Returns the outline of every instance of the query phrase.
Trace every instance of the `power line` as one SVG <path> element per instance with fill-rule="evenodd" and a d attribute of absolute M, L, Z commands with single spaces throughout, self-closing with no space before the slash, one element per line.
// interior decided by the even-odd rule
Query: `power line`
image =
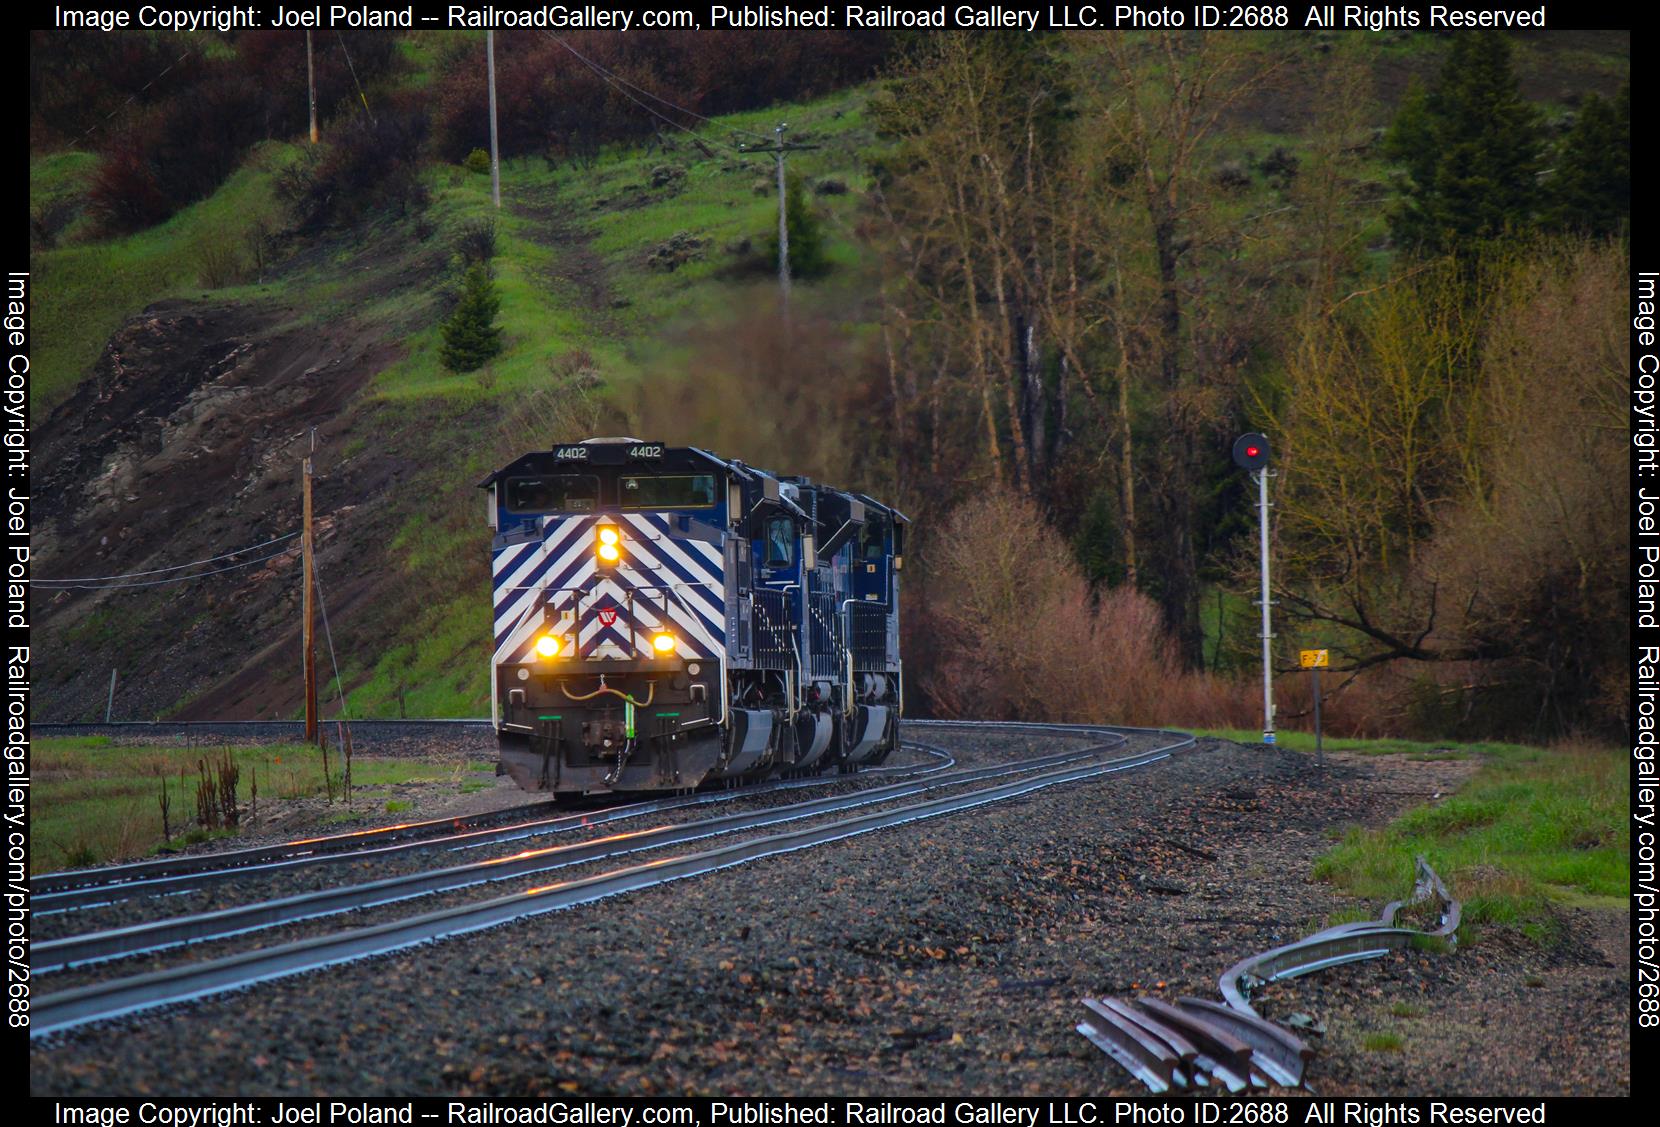
<path fill-rule="evenodd" d="M 157 569 L 97 577 L 91 577 L 32 580 L 38 584 L 61 584 L 100 583 L 169 573 L 220 561 L 244 554 L 290 539 L 301 534 L 296 531 L 270 540 L 209 558 Z"/>
<path fill-rule="evenodd" d="M 648 113 L 662 121 L 695 137 L 696 131 L 683 124 L 665 116 L 636 98 L 624 87 L 628 87 L 676 111 L 710 124 L 716 124 L 713 119 L 672 102 L 626 79 L 584 55 L 558 36 L 549 31 L 543 30 L 543 34 L 564 48 L 615 89 Z M 732 131 L 766 140 L 763 135 L 732 126 Z"/>
<path fill-rule="evenodd" d="M 75 148 L 91 133 L 107 123 L 133 103 L 152 86 L 191 55 L 195 50 L 187 48 L 181 55 L 137 91 L 132 94 L 119 106 L 112 110 L 100 121 L 96 122 L 69 144 L 69 148 Z"/>
<path fill-rule="evenodd" d="M 116 590 L 174 584 L 219 574 L 271 560 L 288 553 L 289 549 L 282 549 L 270 554 L 209 571 L 135 583 L 90 584 L 72 580 L 31 580 L 31 585 L 47 590 Z"/>
<path fill-rule="evenodd" d="M 363 89 L 356 72 L 342 34 L 337 29 L 336 33 L 339 44 L 348 66 L 349 71 L 366 112 L 373 124 L 378 124 L 370 107 Z"/>

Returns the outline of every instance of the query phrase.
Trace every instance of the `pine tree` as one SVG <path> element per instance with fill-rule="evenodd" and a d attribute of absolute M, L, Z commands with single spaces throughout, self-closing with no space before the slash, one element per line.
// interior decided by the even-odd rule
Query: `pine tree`
<path fill-rule="evenodd" d="M 441 359 L 446 368 L 457 373 L 472 371 L 480 367 L 502 351 L 501 330 L 493 323 L 501 303 L 494 284 L 484 264 L 475 264 L 465 275 L 461 300 L 444 326 Z"/>
<path fill-rule="evenodd" d="M 1542 135 L 1537 111 L 1520 97 L 1508 40 L 1498 31 L 1481 31 L 1456 37 L 1434 91 L 1410 91 L 1386 139 L 1385 154 L 1404 165 L 1408 178 L 1404 200 L 1390 219 L 1396 241 L 1425 253 L 1443 253 L 1535 227 L 1540 197 L 1538 183 Z"/>
<path fill-rule="evenodd" d="M 1546 183 L 1546 224 L 1552 228 L 1601 236 L 1620 235 L 1629 229 L 1631 190 L 1630 84 L 1621 87 L 1612 104 L 1593 94 L 1583 102 L 1574 126 L 1557 152 L 1554 171 Z"/>
<path fill-rule="evenodd" d="M 789 241 L 789 260 L 790 276 L 795 279 L 807 279 L 819 277 L 828 272 L 830 265 L 825 250 L 825 239 L 822 222 L 807 200 L 807 192 L 801 176 L 791 171 L 787 176 L 787 193 L 785 215 Z M 778 251 L 777 235 L 775 229 L 769 237 L 770 258 L 776 262 Z"/>

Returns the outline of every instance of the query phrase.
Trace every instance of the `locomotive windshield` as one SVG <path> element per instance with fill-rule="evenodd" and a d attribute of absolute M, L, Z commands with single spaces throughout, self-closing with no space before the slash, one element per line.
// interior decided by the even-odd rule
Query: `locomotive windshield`
<path fill-rule="evenodd" d="M 597 508 L 599 489 L 598 477 L 587 475 L 512 476 L 505 482 L 505 502 L 507 510 L 512 513 L 533 514 L 556 512 L 592 512 Z"/>
<path fill-rule="evenodd" d="M 793 565 L 795 528 L 793 521 L 788 517 L 779 517 L 768 521 L 766 527 L 765 566 L 769 568 L 789 568 Z"/>
<path fill-rule="evenodd" d="M 701 475 L 637 476 L 624 476 L 620 478 L 619 489 L 621 508 L 625 510 L 684 509 L 713 507 L 716 502 L 716 481 L 713 475 Z"/>

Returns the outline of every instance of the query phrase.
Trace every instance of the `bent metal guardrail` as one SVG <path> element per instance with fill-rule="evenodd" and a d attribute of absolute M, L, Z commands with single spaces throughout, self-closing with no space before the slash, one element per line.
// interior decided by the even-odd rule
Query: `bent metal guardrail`
<path fill-rule="evenodd" d="M 1233 1092 L 1274 1083 L 1288 1087 L 1305 1087 L 1304 1073 L 1314 1051 L 1296 1036 L 1258 1015 L 1249 1004 L 1249 993 L 1260 986 L 1350 962 L 1377 957 L 1427 937 L 1455 943 L 1462 909 L 1424 858 L 1417 857 L 1415 887 L 1410 899 L 1388 903 L 1378 919 L 1339 924 L 1295 942 L 1242 959 L 1221 976 L 1220 986 L 1228 1005 L 1184 996 L 1174 1004 L 1145 995 L 1131 1003 L 1115 999 L 1082 999 L 1085 1013 L 1076 1029 L 1155 1093 L 1207 1087 L 1218 1082 Z M 1433 902 L 1437 926 L 1426 931 L 1396 925 L 1402 910 Z"/>

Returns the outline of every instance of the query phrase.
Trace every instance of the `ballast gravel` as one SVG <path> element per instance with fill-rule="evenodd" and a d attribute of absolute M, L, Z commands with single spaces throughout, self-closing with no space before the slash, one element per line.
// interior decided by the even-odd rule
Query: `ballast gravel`
<path fill-rule="evenodd" d="M 1334 757 L 1322 773 L 1294 752 L 1204 740 L 1194 749 L 1150 767 L 1049 789 L 1020 799 L 884 830 L 383 957 L 268 983 L 248 991 L 60 1035 L 30 1045 L 33 1094 L 793 1094 L 1135 1094 L 1139 1086 L 1073 1029 L 1081 995 L 1216 995 L 1216 976 L 1239 957 L 1302 936 L 1339 912 L 1376 909 L 1309 880 L 1310 867 L 1345 826 L 1376 823 L 1458 786 L 1471 762 Z M 1314 1090 L 1379 1094 L 1629 1092 L 1629 971 L 1607 957 L 1618 935 L 1541 954 L 1536 947 L 1492 933 L 1453 955 L 1412 952 L 1287 984 L 1328 1031 L 1308 1075 Z M 1483 1032 L 1478 1040 L 1403 1034 L 1387 1059 L 1364 1047 L 1380 1013 L 1407 1012 L 1393 995 L 1410 987 L 1415 1029 L 1455 1020 Z M 1289 1012 L 1292 995 L 1275 986 L 1267 1012 Z"/>

